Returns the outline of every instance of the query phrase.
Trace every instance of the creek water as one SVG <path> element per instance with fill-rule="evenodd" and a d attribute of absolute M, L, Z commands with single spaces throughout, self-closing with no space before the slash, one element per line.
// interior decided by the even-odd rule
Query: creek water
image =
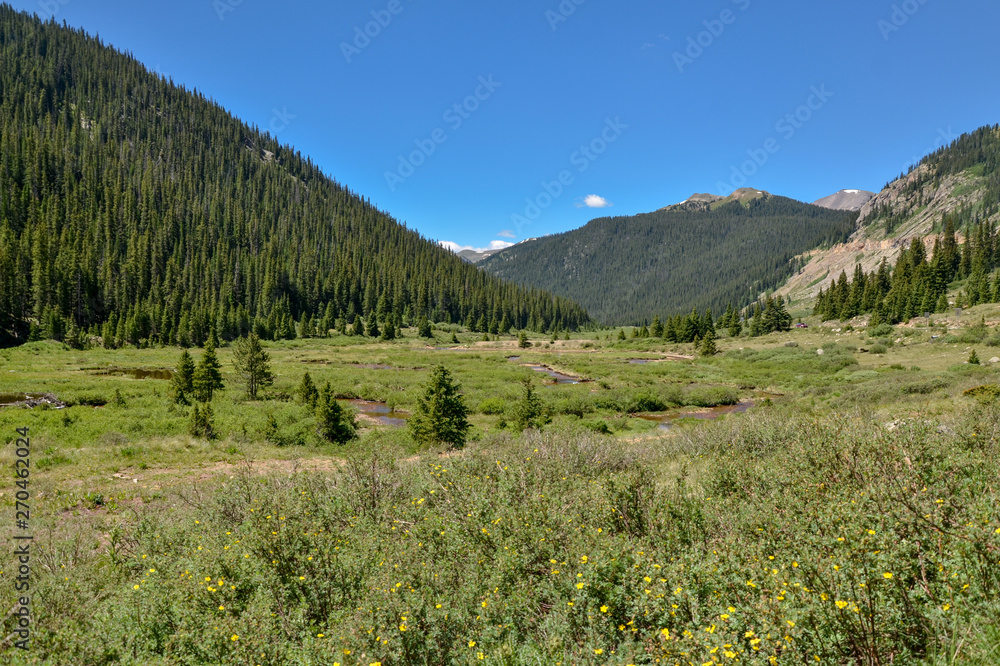
<path fill-rule="evenodd" d="M 753 407 L 754 403 L 748 400 L 737 404 L 699 409 L 695 411 L 685 408 L 664 413 L 639 415 L 639 418 L 649 421 L 658 422 L 660 430 L 669 430 L 676 421 L 683 419 L 690 419 L 710 421 L 730 414 L 743 413 Z"/>
<path fill-rule="evenodd" d="M 27 393 L 12 392 L 8 393 L 0 393 L 0 406 L 8 406 L 23 403 L 27 401 L 41 399 L 47 395 L 43 393 Z"/>
<path fill-rule="evenodd" d="M 173 371 L 166 369 L 155 369 L 133 368 L 111 367 L 93 373 L 93 374 L 105 376 L 110 375 L 116 375 L 127 376 L 141 380 L 145 379 L 168 380 L 173 379 Z"/>
<path fill-rule="evenodd" d="M 362 414 L 374 419 L 381 424 L 396 427 L 404 427 L 410 414 L 395 411 L 384 402 L 374 401 L 368 401 L 357 399 L 345 399 L 338 402 L 350 405 L 355 408 Z"/>

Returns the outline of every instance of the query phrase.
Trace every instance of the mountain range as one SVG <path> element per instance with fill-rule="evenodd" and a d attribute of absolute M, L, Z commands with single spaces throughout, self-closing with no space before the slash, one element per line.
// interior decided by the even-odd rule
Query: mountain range
<path fill-rule="evenodd" d="M 989 231 L 1000 222 L 1000 128 L 989 125 L 962 136 L 927 157 L 878 193 L 847 188 L 809 205 L 746 187 L 726 197 L 702 193 L 649 214 L 615 218 L 599 218 L 578 229 L 524 243 L 493 254 L 481 265 L 504 279 L 553 291 L 579 301 L 597 320 L 611 324 L 648 322 L 652 318 L 707 308 L 718 314 L 730 304 L 744 308 L 771 290 L 806 308 L 829 282 L 842 274 L 871 273 L 885 260 L 891 268 L 902 251 L 918 240 L 929 255 L 947 219 L 956 228 L 959 240 L 980 223 Z"/>
<path fill-rule="evenodd" d="M 253 331 L 272 339 L 327 334 L 333 329 L 382 336 L 427 319 L 495 333 L 508 327 L 550 331 L 584 328 L 594 319 L 607 325 L 636 324 L 672 314 L 747 306 L 773 290 L 803 305 L 840 273 L 870 272 L 917 241 L 930 250 L 947 219 L 960 240 L 975 228 L 1000 223 L 1000 126 L 982 127 L 932 154 L 877 193 L 847 188 L 810 204 L 747 187 L 728 195 L 696 194 L 679 203 L 642 215 L 597 218 L 579 229 L 522 242 L 502 250 L 452 252 L 410 230 L 320 170 L 301 153 L 237 119 L 202 94 L 178 87 L 92 36 L 0 6 L 0 346 L 42 337 L 71 338 L 88 334 L 108 344 L 201 344 L 213 329 L 227 340 Z"/>
<path fill-rule="evenodd" d="M 481 265 L 499 277 L 561 294 L 583 305 L 596 320 L 609 324 L 642 323 L 667 314 L 710 309 L 720 314 L 728 305 L 744 305 L 756 299 L 760 293 L 778 287 L 799 268 L 796 257 L 815 248 L 832 246 L 845 240 L 854 229 L 858 212 L 831 210 L 746 187 L 724 197 L 699 193 L 680 203 L 644 215 L 599 218 L 578 229 L 521 243 L 488 257 Z"/>

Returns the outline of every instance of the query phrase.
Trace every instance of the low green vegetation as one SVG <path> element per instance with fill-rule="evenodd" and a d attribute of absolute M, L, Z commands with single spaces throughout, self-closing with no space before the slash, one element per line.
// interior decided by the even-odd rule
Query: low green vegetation
<path fill-rule="evenodd" d="M 482 341 L 478 331 L 432 325 L 429 339 L 408 328 L 388 342 L 350 336 L 261 343 L 248 357 L 248 341 L 215 349 L 219 380 L 209 401 L 198 401 L 192 383 L 209 350 L 74 348 L 48 341 L 0 351 L 0 395 L 50 394 L 56 403 L 0 407 L 0 432 L 31 429 L 35 630 L 32 652 L 4 651 L 9 663 L 348 664 L 697 663 L 994 663 L 996 659 L 1000 540 L 997 448 L 1000 372 L 989 345 L 1000 309 L 984 304 L 960 321 L 935 315 L 928 325 L 847 330 L 817 325 L 750 338 L 719 333 L 688 345 L 611 329 L 557 340 L 532 333 Z M 251 399 L 246 376 L 250 356 L 263 361 L 270 378 Z M 0 589 L 12 589 L 14 570 L 2 567 Z M 13 451 L 7 446 L 0 464 L 13 465 Z M 10 511 L 14 494 L 0 488 Z M 703 355 L 707 338 L 718 353 Z"/>

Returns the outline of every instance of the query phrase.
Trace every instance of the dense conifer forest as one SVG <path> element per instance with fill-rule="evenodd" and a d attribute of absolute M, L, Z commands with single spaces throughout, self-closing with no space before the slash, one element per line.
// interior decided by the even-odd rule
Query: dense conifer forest
<path fill-rule="evenodd" d="M 254 331 L 266 339 L 326 334 L 333 329 L 388 336 L 425 318 L 496 333 L 504 327 L 568 331 L 586 323 L 589 315 L 578 305 L 535 289 L 516 287 L 469 265 L 405 227 L 326 175 L 309 159 L 259 129 L 240 122 L 201 93 L 188 91 L 146 70 L 141 63 L 76 30 L 38 20 L 0 4 L 0 345 L 8 346 L 36 338 L 103 340 L 103 344 L 202 344 L 213 328 L 224 341 Z"/>
<path fill-rule="evenodd" d="M 597 321 L 613 324 L 647 324 L 655 314 L 710 310 L 720 315 L 731 303 L 742 308 L 757 301 L 761 293 L 778 286 L 797 268 L 796 257 L 805 251 L 843 241 L 854 230 L 858 214 L 828 210 L 782 197 L 766 195 L 746 202 L 731 201 L 711 206 L 677 207 L 632 217 L 608 217 L 596 219 L 580 229 L 514 246 L 487 259 L 482 265 L 500 277 L 557 293 L 582 304 Z"/>

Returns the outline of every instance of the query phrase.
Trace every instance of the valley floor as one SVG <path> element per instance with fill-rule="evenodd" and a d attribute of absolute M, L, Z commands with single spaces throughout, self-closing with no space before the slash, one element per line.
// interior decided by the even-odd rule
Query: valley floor
<path fill-rule="evenodd" d="M 227 387 L 213 402 L 218 440 L 206 441 L 187 435 L 191 408 L 172 404 L 168 376 L 181 354 L 176 348 L 74 350 L 51 341 L 0 351 L 0 404 L 46 394 L 51 403 L 0 406 L 1 464 L 15 469 L 17 427 L 30 434 L 30 513 L 27 528 L 14 523 L 19 479 L 10 474 L 0 488 L 6 518 L 0 529 L 5 544 L 30 533 L 31 647 L 15 649 L 17 616 L 6 616 L 1 647 L 4 663 L 91 664 L 417 664 L 996 663 L 1000 658 L 999 406 L 1000 306 L 980 306 L 964 316 L 869 333 L 831 324 L 757 338 L 720 339 L 714 358 L 657 339 L 618 338 L 617 330 L 575 334 L 570 341 L 535 336 L 526 350 L 513 338 L 482 342 L 479 335 L 441 326 L 432 342 L 407 336 L 388 343 L 347 336 L 268 343 L 277 382 L 257 401 L 246 400 L 234 377 L 230 347 L 218 350 Z M 418 448 L 406 427 L 432 366 L 444 363 L 462 387 L 473 427 L 464 450 Z M 304 372 L 361 410 L 359 439 L 342 446 L 318 443 L 312 411 L 296 398 Z M 531 381 L 552 419 L 542 430 L 514 431 L 524 380 Z M 15 608 L 16 563 L 8 557 L 0 572 L 3 603 Z M 966 363 L 974 349 L 983 363 Z"/>

